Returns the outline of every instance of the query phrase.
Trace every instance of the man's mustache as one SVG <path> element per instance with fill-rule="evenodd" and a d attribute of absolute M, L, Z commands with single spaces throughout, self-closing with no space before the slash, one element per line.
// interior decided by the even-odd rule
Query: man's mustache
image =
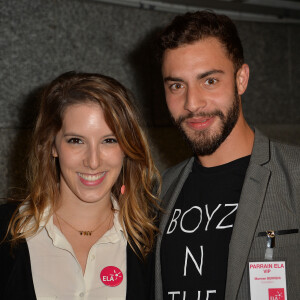
<path fill-rule="evenodd" d="M 181 125 L 182 123 L 188 119 L 195 118 L 200 118 L 198 117 L 205 118 L 219 117 L 222 119 L 224 119 L 225 116 L 224 115 L 220 110 L 216 110 L 212 112 L 205 112 L 193 113 L 189 113 L 186 115 L 178 117 L 175 121 L 175 122 L 177 125 Z"/>

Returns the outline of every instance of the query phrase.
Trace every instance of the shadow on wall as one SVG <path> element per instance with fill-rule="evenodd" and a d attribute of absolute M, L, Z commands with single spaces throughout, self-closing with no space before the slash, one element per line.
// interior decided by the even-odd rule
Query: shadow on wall
<path fill-rule="evenodd" d="M 133 68 L 134 72 L 135 83 L 138 93 L 141 98 L 138 102 L 142 103 L 146 106 L 146 110 L 141 109 L 145 116 L 145 121 L 148 126 L 167 126 L 171 125 L 171 122 L 166 104 L 164 98 L 164 90 L 160 64 L 156 58 L 156 51 L 157 53 L 156 42 L 157 36 L 161 29 L 157 28 L 148 33 L 145 37 L 138 45 L 134 51 L 130 53 L 128 59 Z"/>
<path fill-rule="evenodd" d="M 9 155 L 7 168 L 8 168 L 9 179 L 8 182 L 9 184 L 8 197 L 11 197 L 15 199 L 22 198 L 27 195 L 27 185 L 26 172 L 28 161 L 28 156 L 31 144 L 32 135 L 35 122 L 39 106 L 39 102 L 40 96 L 44 86 L 42 86 L 32 91 L 27 97 L 26 97 L 22 106 L 19 113 L 19 126 L 16 130 L 15 135 L 10 146 L 10 150 Z"/>
<path fill-rule="evenodd" d="M 165 100 L 163 82 L 161 74 L 161 67 L 156 55 L 157 53 L 156 40 L 161 28 L 156 28 L 149 33 L 139 44 L 133 52 L 129 56 L 129 60 L 135 73 L 134 76 L 137 87 L 138 93 L 143 98 L 136 102 L 137 106 L 145 103 L 146 108 L 140 109 L 145 119 L 145 124 L 147 124 L 147 132 L 149 137 L 151 149 L 155 162 L 159 170 L 162 171 L 190 156 L 191 152 L 176 128 L 173 126 Z"/>

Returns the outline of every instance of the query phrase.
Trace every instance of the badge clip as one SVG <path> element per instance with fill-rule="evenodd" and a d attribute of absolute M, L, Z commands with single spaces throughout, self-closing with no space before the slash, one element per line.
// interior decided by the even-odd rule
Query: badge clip
<path fill-rule="evenodd" d="M 299 229 L 288 229 L 284 230 L 280 230 L 276 231 L 270 230 L 262 232 L 259 232 L 258 235 L 259 237 L 263 236 L 264 238 L 266 235 L 267 239 L 267 246 L 265 254 L 265 259 L 268 260 L 273 260 L 273 248 L 275 248 L 275 236 L 278 235 L 294 234 L 299 232 Z"/>
<path fill-rule="evenodd" d="M 267 238 L 267 246 L 265 254 L 265 259 L 268 260 L 272 260 L 273 258 L 273 249 L 275 246 L 275 232 L 272 230 L 268 230 L 267 232 L 266 230 Z"/>

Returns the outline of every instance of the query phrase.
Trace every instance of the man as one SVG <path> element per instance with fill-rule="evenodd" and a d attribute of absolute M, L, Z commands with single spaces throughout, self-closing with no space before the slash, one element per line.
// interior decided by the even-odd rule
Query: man
<path fill-rule="evenodd" d="M 193 149 L 195 156 L 166 171 L 163 177 L 162 204 L 165 213 L 161 216 L 160 233 L 157 244 L 156 273 L 156 300 L 174 300 L 255 299 L 300 299 L 300 232 L 300 152 L 298 148 L 271 141 L 256 129 L 251 129 L 243 116 L 241 98 L 247 87 L 249 76 L 249 66 L 244 63 L 242 46 L 235 26 L 228 17 L 204 11 L 177 16 L 169 26 L 165 28 L 160 37 L 161 60 L 166 99 L 169 110 L 174 121 Z"/>

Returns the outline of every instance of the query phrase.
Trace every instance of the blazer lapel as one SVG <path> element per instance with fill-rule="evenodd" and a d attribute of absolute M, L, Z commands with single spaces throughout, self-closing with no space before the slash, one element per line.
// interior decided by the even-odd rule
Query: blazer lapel
<path fill-rule="evenodd" d="M 155 289 L 155 300 L 163 300 L 163 294 L 161 273 L 160 252 L 162 236 L 163 234 L 173 208 L 180 193 L 184 183 L 188 176 L 191 171 L 194 160 L 194 158 L 189 159 L 184 166 L 178 170 L 181 172 L 174 172 L 173 176 L 169 178 L 169 182 L 164 182 L 164 187 L 162 193 L 162 207 L 164 211 L 161 216 L 160 220 L 159 231 L 160 232 L 157 238 L 156 254 L 155 265 L 155 279 L 156 284 Z"/>
<path fill-rule="evenodd" d="M 270 171 L 266 168 L 263 165 L 269 161 L 269 140 L 257 130 L 255 132 L 255 140 L 250 162 L 246 175 L 242 191 L 231 239 L 229 251 L 227 277 L 225 299 L 230 300 L 236 299 L 243 275 L 245 270 L 247 270 L 247 261 L 255 231 L 263 204 L 270 176 Z"/>

